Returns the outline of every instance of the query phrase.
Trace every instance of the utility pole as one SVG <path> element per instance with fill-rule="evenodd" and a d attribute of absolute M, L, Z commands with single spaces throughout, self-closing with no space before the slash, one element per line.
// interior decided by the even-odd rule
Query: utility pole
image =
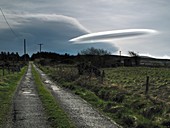
<path fill-rule="evenodd" d="M 39 44 L 38 44 L 40 47 L 40 54 L 41 52 L 41 47 L 43 44 L 41 43 Z"/>
<path fill-rule="evenodd" d="M 26 39 L 24 39 L 24 58 L 26 62 Z"/>
<path fill-rule="evenodd" d="M 24 56 L 26 53 L 26 39 L 24 39 Z"/>
<path fill-rule="evenodd" d="M 120 59 L 120 64 L 122 67 L 122 63 L 121 65 L 122 61 L 121 56 L 121 51 L 119 51 Z"/>

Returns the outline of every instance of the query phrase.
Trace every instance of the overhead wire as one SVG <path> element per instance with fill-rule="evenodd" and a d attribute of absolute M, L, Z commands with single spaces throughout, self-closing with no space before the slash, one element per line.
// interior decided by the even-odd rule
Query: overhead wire
<path fill-rule="evenodd" d="M 2 14 L 4 19 L 10 30 L 14 35 L 15 36 L 18 38 L 18 36 L 14 31 L 10 25 L 1 7 L 0 10 Z"/>

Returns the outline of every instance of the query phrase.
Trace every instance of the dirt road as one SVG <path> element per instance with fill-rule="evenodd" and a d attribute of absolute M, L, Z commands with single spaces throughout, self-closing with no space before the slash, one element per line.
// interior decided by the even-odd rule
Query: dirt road
<path fill-rule="evenodd" d="M 49 128 L 48 122 L 46 120 L 45 114 L 44 114 L 42 105 L 38 95 L 36 89 L 31 71 L 31 65 L 29 64 L 28 70 L 26 74 L 19 85 L 18 88 L 14 97 L 13 106 L 12 118 L 9 122 L 6 127 L 9 128 Z"/>
<path fill-rule="evenodd" d="M 101 114 L 96 110 L 89 104 L 81 98 L 75 95 L 68 91 L 63 89 L 58 86 L 48 78 L 49 77 L 40 70 L 35 67 L 40 74 L 43 81 L 48 88 L 49 88 L 56 99 L 60 104 L 63 108 L 68 114 L 72 120 L 76 125 L 79 128 L 118 128 L 118 126 L 112 121 L 106 117 Z"/>
<path fill-rule="evenodd" d="M 11 116 L 11 121 L 8 121 L 6 128 L 48 128 L 50 127 L 46 117 L 45 116 L 41 102 L 37 92 L 36 89 L 31 71 L 31 64 L 29 64 L 28 70 L 26 74 L 19 85 L 14 97 L 13 104 L 13 110 Z M 78 128 L 118 128 L 118 126 L 112 121 L 106 117 L 101 114 L 85 101 L 79 97 L 75 95 L 70 92 L 59 87 L 54 83 L 40 70 L 34 66 L 41 76 L 43 81 L 55 98 L 66 112 Z"/>

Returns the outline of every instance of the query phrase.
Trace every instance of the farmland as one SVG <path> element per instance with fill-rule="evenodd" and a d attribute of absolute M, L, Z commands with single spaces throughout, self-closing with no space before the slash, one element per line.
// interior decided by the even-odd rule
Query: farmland
<path fill-rule="evenodd" d="M 3 125 L 5 124 L 8 117 L 11 111 L 12 107 L 13 97 L 18 84 L 25 73 L 27 68 L 27 64 L 24 60 L 23 62 L 22 56 L 21 58 L 18 53 L 1 52 L 0 55 L 0 111 L 0 127 L 4 127 Z"/>
<path fill-rule="evenodd" d="M 3 123 L 6 122 L 5 120 L 7 117 L 9 113 L 10 110 L 11 112 L 12 99 L 15 91 L 19 82 L 26 71 L 26 66 L 20 69 L 22 70 L 19 72 L 17 72 L 9 73 L 5 68 L 3 72 L 3 69 L 0 69 L 0 111 L 1 109 L 0 114 L 0 127 L 2 127 Z"/>
<path fill-rule="evenodd" d="M 79 95 L 86 100 L 100 111 L 107 115 L 119 124 L 124 127 L 148 128 L 157 127 L 168 127 L 170 124 L 170 111 L 169 107 L 170 74 L 170 70 L 166 68 L 159 68 L 137 67 L 126 67 L 110 68 L 100 69 L 105 71 L 105 76 L 102 82 L 100 77 L 90 76 L 86 74 L 79 76 L 77 68 L 73 66 L 63 65 L 57 65 L 52 67 L 47 66 L 39 67 L 45 72 L 59 85 L 65 88 L 72 90 L 75 94 Z M 149 89 L 147 93 L 145 92 L 146 78 L 149 75 Z"/>

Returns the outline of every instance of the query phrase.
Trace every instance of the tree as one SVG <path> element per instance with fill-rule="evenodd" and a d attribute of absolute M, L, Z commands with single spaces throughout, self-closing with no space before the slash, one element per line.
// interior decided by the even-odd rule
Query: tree
<path fill-rule="evenodd" d="M 84 55 L 111 55 L 111 53 L 106 50 L 102 49 L 98 49 L 93 47 L 89 48 L 88 48 L 84 50 L 83 50 L 79 53 L 77 54 Z"/>
<path fill-rule="evenodd" d="M 140 56 L 138 54 L 133 51 L 128 51 L 129 55 L 132 57 Z"/>
<path fill-rule="evenodd" d="M 139 66 L 140 62 L 140 56 L 136 53 L 132 51 L 130 51 L 128 52 L 130 56 L 134 58 L 136 66 Z"/>

